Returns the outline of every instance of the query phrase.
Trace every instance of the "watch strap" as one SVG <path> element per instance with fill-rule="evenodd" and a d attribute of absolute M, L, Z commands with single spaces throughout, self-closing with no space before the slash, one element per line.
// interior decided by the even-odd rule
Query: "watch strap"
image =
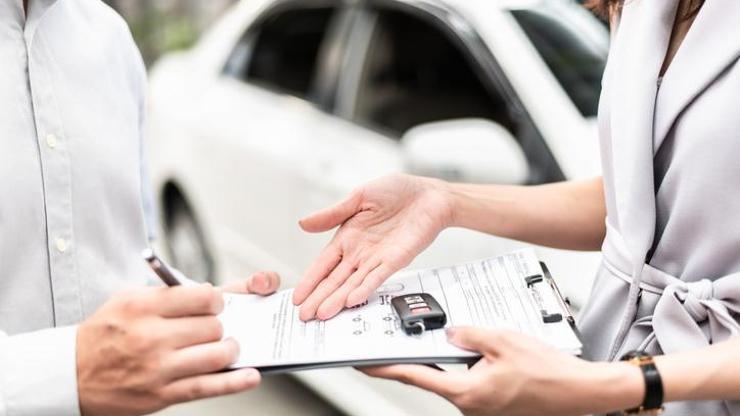
<path fill-rule="evenodd" d="M 630 351 L 620 358 L 623 361 L 627 361 L 639 367 L 642 371 L 645 383 L 645 394 L 642 404 L 638 407 L 631 409 L 625 410 L 624 414 L 631 415 L 644 413 L 648 412 L 654 414 L 659 413 L 662 409 L 664 395 L 662 379 L 656 366 L 652 356 L 643 351 Z"/>

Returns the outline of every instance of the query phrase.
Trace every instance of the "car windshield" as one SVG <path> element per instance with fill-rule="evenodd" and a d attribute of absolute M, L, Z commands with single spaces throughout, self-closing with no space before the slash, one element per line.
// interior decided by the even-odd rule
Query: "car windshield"
<path fill-rule="evenodd" d="M 536 8 L 516 9 L 511 12 L 558 81 L 583 116 L 592 117 L 596 115 L 601 88 L 601 80 L 608 52 L 608 33 L 605 27 L 599 24 L 597 19 L 584 10 L 575 8 L 580 7 L 575 4 L 567 5 L 550 2 L 544 2 Z"/>

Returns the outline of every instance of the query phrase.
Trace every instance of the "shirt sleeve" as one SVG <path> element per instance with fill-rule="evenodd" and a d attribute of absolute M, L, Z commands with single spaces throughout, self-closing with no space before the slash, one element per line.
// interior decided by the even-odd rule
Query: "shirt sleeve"
<path fill-rule="evenodd" d="M 149 160 L 148 160 L 146 136 L 146 121 L 147 107 L 146 103 L 147 85 L 146 73 L 143 67 L 140 55 L 137 55 L 140 62 L 140 81 L 141 85 L 140 90 L 139 119 L 140 159 L 140 172 L 141 184 L 142 206 L 147 233 L 148 240 L 152 242 L 156 239 L 158 226 L 157 215 L 157 209 L 148 166 Z"/>
<path fill-rule="evenodd" d="M 130 64 L 131 86 L 137 96 L 138 104 L 138 136 L 140 149 L 139 158 L 139 169 L 142 209 L 148 241 L 152 242 L 157 238 L 158 220 L 157 209 L 149 171 L 146 134 L 147 102 L 148 87 L 146 67 L 141 54 L 126 23 L 120 16 L 116 15 L 121 28 L 123 46 L 122 50 L 126 55 L 126 61 Z"/>
<path fill-rule="evenodd" d="M 9 336 L 0 331 L 0 416 L 76 416 L 80 415 L 77 387 L 76 362 L 76 326 L 49 329 L 28 333 Z"/>
<path fill-rule="evenodd" d="M 148 166 L 148 161 L 145 142 L 142 139 L 140 159 L 141 158 L 140 170 L 141 180 L 141 189 L 144 219 L 147 230 L 147 237 L 150 242 L 153 242 L 157 237 L 157 230 L 158 226 L 157 215 L 157 208 L 154 201 L 154 196 Z"/>

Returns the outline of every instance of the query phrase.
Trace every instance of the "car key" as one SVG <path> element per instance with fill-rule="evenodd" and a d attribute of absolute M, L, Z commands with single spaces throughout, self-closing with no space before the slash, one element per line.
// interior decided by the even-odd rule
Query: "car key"
<path fill-rule="evenodd" d="M 446 314 L 439 304 L 430 294 L 424 293 L 416 293 L 398 296 L 391 299 L 392 306 L 401 321 L 401 326 L 408 335 L 420 335 L 426 330 L 430 330 L 443 328 L 447 321 Z"/>

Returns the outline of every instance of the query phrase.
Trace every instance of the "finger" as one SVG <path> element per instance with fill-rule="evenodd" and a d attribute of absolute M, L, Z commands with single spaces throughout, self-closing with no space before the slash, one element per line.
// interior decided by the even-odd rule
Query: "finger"
<path fill-rule="evenodd" d="M 393 272 L 385 263 L 382 263 L 366 276 L 361 284 L 348 295 L 346 306 L 349 307 L 355 306 L 364 302 L 368 299 Z"/>
<path fill-rule="evenodd" d="M 226 368 L 237 360 L 239 355 L 239 347 L 236 341 L 232 339 L 226 339 L 226 340 L 190 346 L 174 351 L 163 358 L 163 367 L 164 375 L 170 380 L 174 380 L 204 374 L 212 373 Z"/>
<path fill-rule="evenodd" d="M 221 312 L 224 306 L 222 294 L 211 285 L 207 284 L 202 285 L 186 286 L 164 287 L 156 289 L 151 300 L 154 309 L 160 316 L 173 318 L 177 317 L 211 315 L 215 315 Z"/>
<path fill-rule="evenodd" d="M 366 276 L 373 270 L 379 266 L 379 262 L 365 262 L 337 289 L 325 300 L 322 302 L 317 311 L 317 318 L 321 320 L 325 320 L 334 316 L 346 307 L 348 297 L 351 292 L 360 285 Z"/>
<path fill-rule="evenodd" d="M 306 321 L 314 318 L 320 304 L 325 300 L 356 270 L 353 262 L 343 260 L 331 273 L 327 278 L 322 281 L 300 307 L 300 319 Z"/>
<path fill-rule="evenodd" d="M 462 373 L 456 373 L 436 370 L 427 366 L 419 365 L 391 365 L 393 366 L 372 367 L 358 368 L 362 372 L 373 377 L 388 379 L 399 381 L 405 384 L 413 385 L 440 395 L 451 401 L 456 392 L 460 391 L 465 382 Z"/>
<path fill-rule="evenodd" d="M 280 277 L 276 272 L 270 271 L 263 271 L 255 273 L 246 279 L 228 283 L 220 288 L 223 292 L 250 294 L 268 295 L 273 293 L 280 287 Z"/>
<path fill-rule="evenodd" d="M 360 209 L 362 198 L 362 191 L 354 191 L 350 196 L 341 202 L 333 206 L 317 212 L 299 221 L 299 224 L 304 231 L 311 232 L 320 232 L 327 231 L 338 226 L 357 213 Z"/>
<path fill-rule="evenodd" d="M 448 341 L 457 346 L 464 349 L 497 356 L 509 345 L 508 333 L 501 331 L 480 328 L 468 327 L 458 327 L 454 328 L 449 328 L 446 330 Z"/>
<path fill-rule="evenodd" d="M 203 316 L 201 317 L 192 317 L 169 319 L 164 320 L 164 329 L 160 332 L 165 335 L 167 345 L 173 348 L 177 349 L 193 345 L 219 341 L 223 336 L 223 324 L 214 316 Z"/>
<path fill-rule="evenodd" d="M 236 393 L 256 387 L 260 382 L 261 378 L 259 372 L 254 369 L 242 369 L 234 371 L 204 375 L 182 379 L 174 382 L 165 387 L 161 393 L 164 399 L 170 404 L 178 403 L 212 397 Z"/>
<path fill-rule="evenodd" d="M 306 299 L 314 290 L 319 283 L 323 280 L 338 266 L 342 259 L 342 253 L 338 245 L 332 242 L 323 250 L 319 256 L 309 267 L 295 289 L 293 295 L 293 302 L 296 306 L 302 304 Z"/>

